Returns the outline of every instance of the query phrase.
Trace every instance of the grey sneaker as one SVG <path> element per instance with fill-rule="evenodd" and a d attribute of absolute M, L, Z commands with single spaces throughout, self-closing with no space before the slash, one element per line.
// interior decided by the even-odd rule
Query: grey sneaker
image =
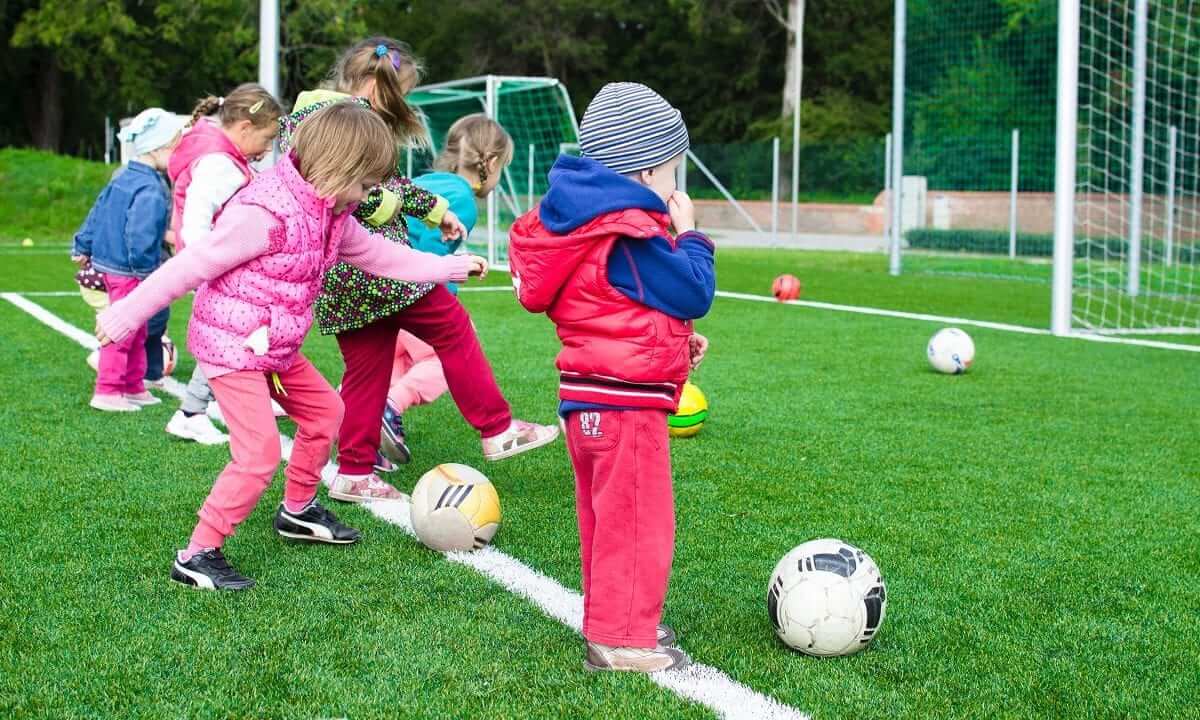
<path fill-rule="evenodd" d="M 691 663 L 691 659 L 685 652 L 677 648 L 660 645 L 652 649 L 642 648 L 609 646 L 597 643 L 586 642 L 587 651 L 584 665 L 588 671 L 626 671 L 648 673 L 686 668 Z"/>
<path fill-rule="evenodd" d="M 673 628 L 665 624 L 659 624 L 656 629 L 656 640 L 658 645 L 663 646 L 677 646 L 677 636 Z"/>

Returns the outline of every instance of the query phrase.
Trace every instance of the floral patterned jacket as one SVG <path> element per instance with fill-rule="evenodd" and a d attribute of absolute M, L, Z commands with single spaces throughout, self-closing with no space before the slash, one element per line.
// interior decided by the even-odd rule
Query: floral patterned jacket
<path fill-rule="evenodd" d="M 430 283 L 408 283 L 374 276 L 346 263 L 339 263 L 326 273 L 315 310 L 317 324 L 322 335 L 337 334 L 356 330 L 407 308 L 430 292 L 435 286 Z M 354 213 L 355 218 L 370 232 L 383 235 L 391 241 L 409 245 L 408 230 L 404 215 L 417 217 L 432 228 L 438 225 L 448 208 L 448 201 L 424 190 L 402 175 L 399 165 L 395 173 L 371 191 Z M 349 99 L 369 107 L 365 99 L 325 90 L 303 92 L 298 96 L 292 113 L 281 118 L 279 139 L 283 152 L 290 150 L 293 134 L 301 122 L 316 111 L 333 103 Z"/>

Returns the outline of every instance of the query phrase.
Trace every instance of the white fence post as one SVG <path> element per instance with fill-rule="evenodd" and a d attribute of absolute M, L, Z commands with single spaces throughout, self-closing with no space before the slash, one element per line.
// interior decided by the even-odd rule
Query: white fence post
<path fill-rule="evenodd" d="M 780 141 L 779 137 L 774 137 L 772 144 L 772 188 L 771 211 L 772 223 L 771 227 L 772 243 L 778 243 L 779 207 L 779 182 L 780 160 Z"/>
<path fill-rule="evenodd" d="M 1016 259 L 1017 229 L 1017 213 L 1019 170 L 1019 129 L 1013 129 L 1012 134 L 1011 159 L 1011 183 L 1010 212 L 1009 255 L 1010 259 Z"/>
<path fill-rule="evenodd" d="M 900 248 L 902 232 L 901 207 L 902 203 L 903 150 L 905 78 L 906 0 L 896 0 L 894 16 L 894 53 L 892 127 L 892 183 L 893 193 L 889 267 L 889 275 L 898 276 L 901 272 L 901 259 Z"/>
<path fill-rule="evenodd" d="M 1165 239 L 1164 245 L 1165 265 L 1169 267 L 1174 263 L 1174 227 L 1176 207 L 1176 178 L 1177 160 L 1178 130 L 1177 126 L 1170 126 L 1169 131 L 1169 150 L 1167 188 L 1167 197 Z"/>

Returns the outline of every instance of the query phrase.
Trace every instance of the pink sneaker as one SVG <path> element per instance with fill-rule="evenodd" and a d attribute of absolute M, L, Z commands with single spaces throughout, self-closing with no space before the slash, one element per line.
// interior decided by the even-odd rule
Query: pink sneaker
<path fill-rule="evenodd" d="M 329 487 L 329 497 L 341 501 L 358 503 L 379 500 L 406 500 L 410 497 L 397 489 L 374 474 L 364 475 L 347 475 L 338 473 Z"/>
<path fill-rule="evenodd" d="M 484 458 L 489 461 L 498 461 L 551 443 L 560 435 L 559 427 L 551 425 L 539 425 L 515 419 L 506 431 L 498 435 L 482 440 Z"/>
<path fill-rule="evenodd" d="M 114 394 L 94 394 L 89 403 L 89 407 L 106 412 L 135 412 L 140 410 L 141 406 L 128 401 L 125 396 Z"/>
<path fill-rule="evenodd" d="M 150 406 L 160 404 L 162 401 L 147 391 L 135 394 L 125 393 L 124 398 L 130 403 L 142 407 Z"/>

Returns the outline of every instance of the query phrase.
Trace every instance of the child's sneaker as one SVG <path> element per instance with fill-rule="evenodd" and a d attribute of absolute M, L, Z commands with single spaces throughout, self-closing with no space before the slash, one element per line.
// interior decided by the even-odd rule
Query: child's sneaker
<path fill-rule="evenodd" d="M 410 497 L 373 474 L 367 475 L 347 475 L 339 473 L 335 476 L 328 493 L 331 498 L 342 501 L 358 503 L 377 500 L 406 500 Z"/>
<path fill-rule="evenodd" d="M 129 402 L 140 407 L 146 407 L 161 404 L 162 400 L 152 395 L 148 390 L 143 392 L 134 394 L 125 393 L 124 398 Z"/>
<path fill-rule="evenodd" d="M 489 461 L 497 461 L 552 443 L 559 435 L 559 428 L 552 425 L 539 425 L 514 419 L 508 430 L 496 436 L 482 440 L 484 458 Z"/>
<path fill-rule="evenodd" d="M 195 554 L 186 562 L 182 562 L 177 555 L 170 576 L 174 581 L 200 589 L 211 590 L 229 590 L 233 591 L 249 589 L 255 585 L 255 581 L 242 575 L 228 564 L 220 549 L 213 548 Z"/>
<path fill-rule="evenodd" d="M 165 378 L 160 378 L 155 380 L 145 379 L 143 381 L 144 385 L 149 389 L 163 390 L 165 387 Z"/>
<path fill-rule="evenodd" d="M 141 406 L 131 402 L 124 395 L 108 394 L 94 394 L 89 403 L 89 407 L 106 412 L 135 412 L 140 410 Z"/>
<path fill-rule="evenodd" d="M 286 410 L 276 401 L 273 398 L 271 401 L 272 409 L 273 413 L 276 418 L 282 418 L 288 416 Z"/>
<path fill-rule="evenodd" d="M 677 646 L 677 636 L 673 628 L 665 624 L 659 624 L 656 629 L 656 640 L 658 645 L 663 646 Z"/>
<path fill-rule="evenodd" d="M 590 642 L 586 642 L 587 650 L 585 662 L 585 668 L 591 671 L 627 671 L 648 673 L 686 668 L 691 662 L 690 657 L 683 651 L 677 648 L 660 645 L 652 649 L 629 647 L 616 647 Z"/>
<path fill-rule="evenodd" d="M 376 472 L 381 473 L 391 473 L 396 471 L 399 469 L 397 465 L 392 462 L 388 457 L 383 454 L 382 450 L 376 451 L 376 459 L 373 467 Z"/>
<path fill-rule="evenodd" d="M 273 525 L 279 535 L 297 540 L 335 544 L 350 544 L 360 539 L 360 532 L 339 522 L 334 514 L 314 500 L 301 513 L 291 513 L 281 504 L 274 518 Z"/>
<path fill-rule="evenodd" d="M 398 464 L 406 464 L 411 461 L 411 452 L 406 443 L 405 431 L 401 412 L 389 401 L 385 405 L 382 421 L 381 432 L 381 451 L 392 462 Z"/>
<path fill-rule="evenodd" d="M 189 417 L 181 410 L 177 410 L 171 418 L 164 430 L 169 434 L 205 445 L 217 445 L 227 443 L 230 437 L 220 431 L 205 414 L 199 413 Z"/>

